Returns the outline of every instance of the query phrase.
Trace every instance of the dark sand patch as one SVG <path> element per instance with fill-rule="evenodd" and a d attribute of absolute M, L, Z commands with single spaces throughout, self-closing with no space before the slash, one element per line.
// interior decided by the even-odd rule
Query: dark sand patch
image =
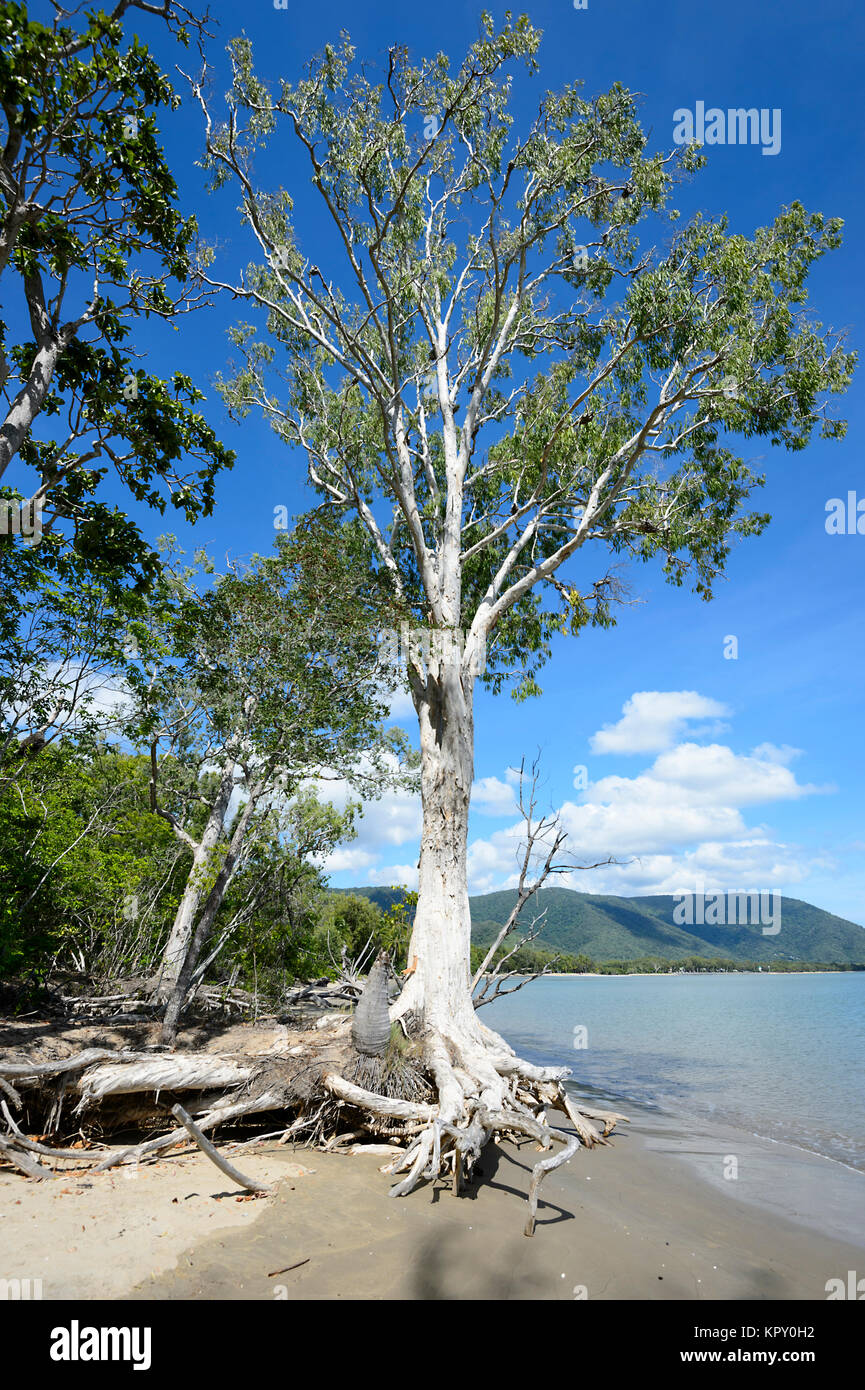
<path fill-rule="evenodd" d="M 537 1153 L 531 1144 L 490 1148 L 482 1160 L 483 1179 L 458 1200 L 445 1187 L 420 1189 L 405 1200 L 388 1198 L 389 1178 L 379 1172 L 381 1157 L 307 1156 L 317 1173 L 278 1196 L 242 1231 L 218 1233 L 183 1253 L 173 1274 L 163 1273 L 132 1290 L 128 1297 L 164 1299 L 575 1299 L 584 1287 L 588 1299 L 725 1300 L 825 1300 L 825 1282 L 862 1263 L 862 1249 L 743 1202 L 730 1188 L 712 1188 L 683 1157 L 651 1148 L 648 1135 L 634 1129 L 606 1149 L 585 1152 L 545 1181 L 535 1238 L 522 1235 L 529 1175 Z M 307 1262 L 285 1274 L 268 1276 L 300 1261 Z"/>

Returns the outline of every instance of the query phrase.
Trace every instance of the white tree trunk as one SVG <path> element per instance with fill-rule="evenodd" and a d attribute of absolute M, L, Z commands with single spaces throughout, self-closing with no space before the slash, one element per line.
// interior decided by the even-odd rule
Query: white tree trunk
<path fill-rule="evenodd" d="M 213 854 L 223 834 L 225 818 L 234 784 L 235 763 L 232 759 L 223 770 L 218 794 L 209 814 L 203 834 L 193 853 L 193 864 L 166 945 L 156 990 L 156 998 L 164 1002 L 171 997 L 187 955 L 202 901 L 207 895 L 212 884 L 208 883 L 209 871 L 213 863 Z"/>
<path fill-rule="evenodd" d="M 443 1031 L 474 1014 L 470 993 L 470 917 L 467 878 L 467 839 L 470 796 L 473 777 L 473 716 L 470 678 L 461 676 L 458 660 L 443 666 L 439 681 L 426 684 L 432 698 L 416 699 L 420 729 L 423 822 L 419 871 L 419 895 L 409 951 L 409 963 L 417 962 L 399 1000 L 399 1013 L 415 1008 L 429 1027 Z"/>
<path fill-rule="evenodd" d="M 247 801 L 236 823 L 222 864 L 197 921 L 191 924 L 181 962 L 176 972 L 173 987 L 167 1001 L 167 1006 L 163 1022 L 162 1039 L 164 1043 L 174 1043 L 180 1015 L 200 954 L 211 930 L 240 860 L 249 826 L 263 789 L 259 786 L 251 790 Z"/>
<path fill-rule="evenodd" d="M 500 1108 L 505 1093 L 504 1068 L 513 1053 L 503 1039 L 482 1024 L 472 1003 L 470 962 L 471 924 L 467 880 L 467 842 L 469 809 L 473 772 L 473 732 L 472 678 L 457 659 L 443 664 L 439 680 L 426 682 L 426 698 L 415 696 L 420 726 L 423 821 L 419 875 L 419 896 L 409 950 L 409 964 L 415 967 L 391 1012 L 394 1019 L 410 1011 L 419 1016 L 426 1039 L 428 1062 L 436 1078 L 443 1121 L 458 1122 L 469 1094 L 479 1098 L 490 1108 Z"/>

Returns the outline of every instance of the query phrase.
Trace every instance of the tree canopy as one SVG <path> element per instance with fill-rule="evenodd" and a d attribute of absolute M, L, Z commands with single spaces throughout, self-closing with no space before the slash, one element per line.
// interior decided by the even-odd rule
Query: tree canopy
<path fill-rule="evenodd" d="M 157 118 L 176 109 L 179 99 L 154 57 L 137 37 L 125 40 L 123 19 L 129 9 L 160 16 L 184 46 L 201 23 L 171 0 L 160 6 L 121 0 L 109 15 L 93 10 L 82 19 L 60 10 L 50 26 L 32 19 L 18 0 L 0 3 L 0 273 L 4 278 L 4 317 L 0 328 L 0 481 L 15 460 L 37 475 L 26 506 L 41 509 L 43 561 L 69 567 L 70 551 L 93 572 L 119 586 L 151 580 L 159 567 L 152 548 L 130 516 L 104 499 L 103 481 L 112 470 L 132 498 L 162 512 L 169 503 L 191 520 L 212 510 L 215 475 L 234 461 L 199 409 L 204 394 L 185 371 L 162 376 L 146 367 L 135 333 L 149 318 L 174 325 L 197 305 L 189 277 L 197 232 L 195 218 L 183 213 L 176 181 L 160 146 Z M 3 533 L 0 548 L 20 555 L 21 545 Z M 5 488 L 6 499 L 22 497 Z"/>
<path fill-rule="evenodd" d="M 310 63 L 306 78 L 270 89 L 256 74 L 251 44 L 243 37 L 230 44 L 233 77 L 224 121 L 210 110 L 199 85 L 214 185 L 233 184 L 255 255 L 238 283 L 204 270 L 206 284 L 225 287 L 259 313 L 232 334 L 243 363 L 221 388 L 235 413 L 260 409 L 286 441 L 306 449 L 311 482 L 336 509 L 354 509 L 372 534 L 381 566 L 420 622 L 491 639 L 485 681 L 496 689 L 514 664 L 525 672 L 518 692 L 530 694 L 554 633 L 613 620 L 620 562 L 659 556 L 671 583 L 689 582 L 707 599 L 736 539 L 760 531 L 769 518 L 747 506 L 761 478 L 743 456 L 735 437 L 803 449 L 816 427 L 831 438 L 844 430 L 827 412 L 827 398 L 846 389 L 854 361 L 839 335 L 823 330 L 805 309 L 807 276 L 815 261 L 840 243 L 841 222 L 793 203 L 751 237 L 729 231 L 728 219 L 697 216 L 681 227 L 671 201 L 676 184 L 704 162 L 696 146 L 651 153 L 634 96 L 619 85 L 588 98 L 577 83 L 542 97 L 528 129 L 518 132 L 509 107 L 517 67 L 535 70 L 540 34 L 525 17 L 497 26 L 485 15 L 482 35 L 458 65 L 442 54 L 415 64 L 404 48 L 392 48 L 385 82 L 371 82 L 347 36 Z M 309 193 L 262 185 L 258 171 L 271 143 L 293 140 L 309 170 Z M 333 234 L 312 248 L 303 232 L 307 196 L 316 201 Z"/>

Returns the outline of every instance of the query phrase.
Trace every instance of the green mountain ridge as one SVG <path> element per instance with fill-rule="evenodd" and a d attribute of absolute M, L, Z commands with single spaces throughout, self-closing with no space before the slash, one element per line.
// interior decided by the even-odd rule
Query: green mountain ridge
<path fill-rule="evenodd" d="M 675 899 L 670 895 L 627 897 L 588 894 L 556 886 L 542 888 L 524 909 L 522 931 L 539 911 L 546 909 L 545 925 L 531 947 L 576 955 L 583 953 L 595 961 L 628 961 L 651 957 L 674 960 L 689 956 L 760 962 L 789 961 L 844 965 L 865 963 L 865 928 L 793 897 L 772 897 L 778 933 L 765 935 L 759 922 L 737 925 L 677 924 L 674 920 Z M 517 891 L 511 889 L 470 897 L 473 945 L 489 945 L 514 906 Z M 386 909 L 403 896 L 399 888 L 359 887 L 343 891 L 364 895 Z M 734 894 L 725 896 L 724 921 L 735 920 Z M 707 893 L 707 906 L 713 895 Z"/>

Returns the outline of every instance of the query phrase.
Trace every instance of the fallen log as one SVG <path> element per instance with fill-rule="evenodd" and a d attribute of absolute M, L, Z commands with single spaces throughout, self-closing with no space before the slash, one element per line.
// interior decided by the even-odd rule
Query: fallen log
<path fill-rule="evenodd" d="M 29 1062 L 17 1063 L 0 1059 L 0 1076 L 17 1078 L 24 1084 L 45 1077 L 57 1076 L 78 1070 L 83 1070 L 95 1062 L 107 1058 L 111 1058 L 118 1062 L 134 1061 L 148 1058 L 151 1054 L 125 1051 L 119 1052 L 104 1048 L 91 1048 L 64 1059 L 58 1059 L 37 1063 Z"/>
<path fill-rule="evenodd" d="M 158 1152 L 174 1146 L 188 1137 L 186 1130 L 182 1127 L 139 1145 L 134 1145 L 105 1159 L 93 1171 L 101 1172 L 128 1162 L 137 1162 Z M 235 1118 L 276 1108 L 280 1102 L 280 1096 L 276 1093 L 266 1093 L 259 1097 L 232 1105 L 227 1104 L 212 1111 L 200 1121 L 199 1128 L 203 1131 Z"/>
<path fill-rule="evenodd" d="M 88 1070 L 77 1080 L 76 1088 L 82 1095 L 82 1106 L 112 1095 L 131 1094 L 144 1091 L 217 1089 L 233 1087 L 250 1078 L 255 1067 L 251 1064 L 241 1064 L 209 1054 L 137 1054 L 132 1058 L 105 1063 Z"/>

